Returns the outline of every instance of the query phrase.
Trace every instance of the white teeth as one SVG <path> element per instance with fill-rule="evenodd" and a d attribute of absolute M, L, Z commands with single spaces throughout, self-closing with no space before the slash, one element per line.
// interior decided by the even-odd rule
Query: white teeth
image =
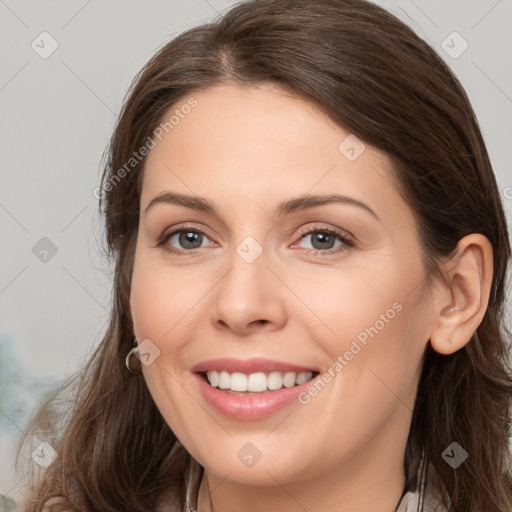
<path fill-rule="evenodd" d="M 300 385 L 310 380 L 313 376 L 313 372 L 300 372 L 302 373 L 272 371 L 268 375 L 262 372 L 253 373 L 248 375 L 243 373 L 237 372 L 230 373 L 225 371 L 218 372 L 216 371 L 209 371 L 206 375 L 211 386 L 226 390 L 241 392 L 263 392 L 269 390 L 277 390 L 283 387 L 290 388 L 296 385 Z"/>
<path fill-rule="evenodd" d="M 234 391 L 248 391 L 248 379 L 246 374 L 236 372 L 231 374 L 230 389 Z"/>
<path fill-rule="evenodd" d="M 296 378 L 296 384 L 299 385 L 303 384 L 312 377 L 308 377 L 308 372 L 301 372 L 303 373 L 299 373 Z"/>
<path fill-rule="evenodd" d="M 219 373 L 217 372 L 208 372 L 208 378 L 212 387 L 216 387 L 219 386 Z"/>
<path fill-rule="evenodd" d="M 230 374 L 227 372 L 223 371 L 219 373 L 218 386 L 221 389 L 229 389 L 230 387 Z"/>
<path fill-rule="evenodd" d="M 262 392 L 267 390 L 267 377 L 264 372 L 254 373 L 249 375 L 247 380 L 248 380 L 247 390 L 254 392 Z"/>
<path fill-rule="evenodd" d="M 293 372 L 288 372 L 284 374 L 283 381 L 283 385 L 288 388 L 293 387 L 295 384 L 296 378 L 296 374 Z"/>
<path fill-rule="evenodd" d="M 267 378 L 267 388 L 270 390 L 274 390 L 281 389 L 282 385 L 283 385 L 281 372 L 274 371 L 269 374 Z"/>

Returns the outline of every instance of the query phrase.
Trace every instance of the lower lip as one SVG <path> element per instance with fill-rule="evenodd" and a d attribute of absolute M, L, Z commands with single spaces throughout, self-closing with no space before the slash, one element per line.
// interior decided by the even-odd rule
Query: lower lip
<path fill-rule="evenodd" d="M 298 395 L 310 386 L 315 379 L 314 378 L 301 385 L 298 385 L 291 388 L 285 388 L 253 394 L 241 395 L 229 393 L 210 386 L 204 379 L 202 375 L 197 373 L 193 375 L 197 382 L 205 400 L 219 412 L 227 416 L 240 420 L 255 420 L 264 418 L 290 405 L 298 400 Z"/>

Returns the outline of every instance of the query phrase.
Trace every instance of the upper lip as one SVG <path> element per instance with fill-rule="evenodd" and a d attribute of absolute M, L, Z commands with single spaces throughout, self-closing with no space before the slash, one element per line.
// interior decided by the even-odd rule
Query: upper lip
<path fill-rule="evenodd" d="M 197 373 L 212 371 L 226 371 L 230 373 L 237 372 L 248 374 L 259 372 L 269 373 L 273 371 L 290 372 L 298 373 L 311 371 L 316 373 L 316 369 L 292 363 L 282 361 L 259 358 L 244 359 L 228 358 L 220 358 L 203 361 L 193 367 L 190 371 Z"/>

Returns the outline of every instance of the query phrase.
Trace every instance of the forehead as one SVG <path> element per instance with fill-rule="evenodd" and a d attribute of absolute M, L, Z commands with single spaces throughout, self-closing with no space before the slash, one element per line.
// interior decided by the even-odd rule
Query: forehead
<path fill-rule="evenodd" d="M 344 193 L 361 200 L 388 203 L 388 208 L 399 195 L 391 182 L 390 160 L 381 152 L 364 144 L 348 131 L 336 124 L 312 104 L 272 85 L 243 87 L 232 84 L 223 84 L 186 97 L 172 107 L 164 117 L 164 121 L 193 98 L 196 105 L 191 109 L 185 108 L 176 122 L 149 153 L 146 161 L 141 203 L 146 205 L 153 196 L 165 190 L 171 190 L 213 198 L 230 198 L 248 202 L 276 202 L 284 196 L 295 196 L 310 193 Z"/>

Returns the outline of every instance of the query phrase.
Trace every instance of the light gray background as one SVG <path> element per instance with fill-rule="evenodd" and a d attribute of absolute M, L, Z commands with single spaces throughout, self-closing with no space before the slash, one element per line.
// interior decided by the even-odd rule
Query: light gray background
<path fill-rule="evenodd" d="M 123 98 L 131 79 L 157 48 L 182 31 L 208 19 L 236 2 L 219 0 L 165 1 L 106 0 L 30 1 L 0 0 L 0 107 L 1 147 L 0 222 L 2 237 L 0 253 L 0 494 L 16 496 L 20 489 L 12 469 L 15 442 L 45 390 L 77 368 L 101 337 L 106 327 L 112 280 L 101 254 L 102 235 L 94 189 L 99 185 L 101 156 L 109 140 Z M 512 0 L 435 1 L 417 0 L 383 0 L 376 1 L 410 25 L 442 55 L 464 84 L 480 123 L 505 201 L 509 222 L 512 216 L 511 128 L 512 112 L 512 69 L 510 64 Z M 455 30 L 469 43 L 469 47 L 459 58 L 451 58 L 440 45 Z M 43 60 L 30 45 L 45 30 L 58 42 L 58 50 Z M 50 238 L 58 252 L 44 263 L 31 250 L 42 237 Z"/>

